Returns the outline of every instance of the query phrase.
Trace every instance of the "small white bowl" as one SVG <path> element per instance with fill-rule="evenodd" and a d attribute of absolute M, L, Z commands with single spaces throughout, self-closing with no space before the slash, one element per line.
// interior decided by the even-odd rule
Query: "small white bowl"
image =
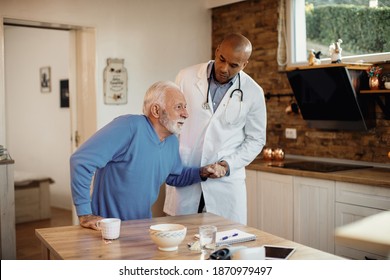
<path fill-rule="evenodd" d="M 149 232 L 151 238 L 158 247 L 159 250 L 164 251 L 173 251 L 178 249 L 178 245 L 183 241 L 186 235 L 187 229 L 185 226 L 178 224 L 158 224 L 150 226 Z"/>

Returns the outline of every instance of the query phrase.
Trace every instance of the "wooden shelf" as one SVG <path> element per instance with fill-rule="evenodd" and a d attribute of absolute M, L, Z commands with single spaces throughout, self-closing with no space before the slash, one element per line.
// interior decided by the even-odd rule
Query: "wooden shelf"
<path fill-rule="evenodd" d="M 303 70 L 319 68 L 341 67 L 346 67 L 347 69 L 354 70 L 361 70 L 365 71 L 368 67 L 372 65 L 373 64 L 367 63 L 331 63 L 327 64 L 323 64 L 315 65 L 308 66 L 310 65 L 302 65 L 286 67 L 286 71 Z"/>
<path fill-rule="evenodd" d="M 386 89 L 381 89 L 379 90 L 361 90 L 360 93 L 363 94 L 390 94 L 390 90 Z"/>

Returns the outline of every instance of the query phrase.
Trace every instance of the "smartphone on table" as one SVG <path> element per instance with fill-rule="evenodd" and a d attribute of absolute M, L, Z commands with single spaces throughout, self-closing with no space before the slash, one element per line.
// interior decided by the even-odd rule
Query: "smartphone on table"
<path fill-rule="evenodd" d="M 296 248 L 292 247 L 279 246 L 271 245 L 264 245 L 265 251 L 265 259 L 268 260 L 286 260 L 295 252 Z"/>

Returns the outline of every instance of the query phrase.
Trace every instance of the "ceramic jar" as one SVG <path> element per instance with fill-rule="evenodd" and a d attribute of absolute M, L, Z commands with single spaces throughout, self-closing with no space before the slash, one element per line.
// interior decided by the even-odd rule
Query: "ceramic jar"
<path fill-rule="evenodd" d="M 382 79 L 383 83 L 385 89 L 390 89 L 390 73 L 383 75 Z"/>

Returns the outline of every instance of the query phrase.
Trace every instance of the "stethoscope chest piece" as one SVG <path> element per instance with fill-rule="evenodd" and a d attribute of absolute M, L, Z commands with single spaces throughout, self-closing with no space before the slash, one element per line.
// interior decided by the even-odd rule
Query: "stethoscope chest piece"
<path fill-rule="evenodd" d="M 210 108 L 209 104 L 206 102 L 205 101 L 202 105 L 202 108 L 206 110 L 209 110 Z"/>

